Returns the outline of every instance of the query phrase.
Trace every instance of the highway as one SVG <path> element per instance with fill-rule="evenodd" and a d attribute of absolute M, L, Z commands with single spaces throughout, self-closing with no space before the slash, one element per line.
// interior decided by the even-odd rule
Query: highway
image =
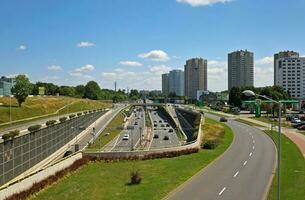
<path fill-rule="evenodd" d="M 175 129 L 169 124 L 167 119 L 159 112 L 155 110 L 150 112 L 153 121 L 152 123 L 154 127 L 153 128 L 152 141 L 149 149 L 158 148 L 163 148 L 167 147 L 180 146 L 180 142 Z M 166 136 L 168 137 L 168 140 L 164 140 L 165 135 Z M 154 135 L 156 135 L 159 137 L 154 137 Z M 169 131 L 172 130 L 172 132 Z"/>
<path fill-rule="evenodd" d="M 253 127 L 235 121 L 230 119 L 227 123 L 232 129 L 234 133 L 234 141 L 227 151 L 218 159 L 206 168 L 202 170 L 188 181 L 183 184 L 171 193 L 166 199 L 175 200 L 189 199 L 192 200 L 216 200 L 220 199 L 227 200 L 262 200 L 268 189 L 268 184 L 276 162 L 276 149 L 271 139 L 261 131 Z M 219 120 L 219 117 L 209 114 L 205 114 L 207 117 Z"/>

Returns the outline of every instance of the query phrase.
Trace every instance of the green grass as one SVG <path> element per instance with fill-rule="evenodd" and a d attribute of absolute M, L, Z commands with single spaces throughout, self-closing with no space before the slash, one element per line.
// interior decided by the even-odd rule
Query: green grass
<path fill-rule="evenodd" d="M 281 167 L 281 199 L 289 200 L 287 199 L 296 200 L 303 200 L 305 196 L 305 160 L 302 154 L 296 145 L 289 139 L 284 135 L 282 135 L 282 144 Z M 277 195 L 277 175 L 275 175 L 273 181 L 271 188 L 269 192 L 268 200 L 272 200 L 276 199 Z M 278 140 L 277 132 L 266 131 L 267 134 L 273 139 L 276 144 Z"/>
<path fill-rule="evenodd" d="M 68 200 L 77 199 L 90 200 L 94 199 L 105 200 L 140 200 L 145 199 L 154 200 L 158 200 L 164 197 L 171 191 L 187 180 L 197 172 L 205 167 L 223 153 L 229 146 L 233 139 L 232 131 L 228 126 L 224 125 L 226 133 L 222 143 L 215 150 L 202 150 L 198 153 L 172 158 L 138 161 L 126 161 L 109 163 L 99 162 L 92 162 L 71 175 L 61 180 L 56 184 L 47 188 L 36 195 L 32 199 L 42 200 L 46 199 L 51 200 L 64 199 Z M 135 170 L 138 170 L 143 178 L 141 184 L 132 186 L 127 185 L 130 173 Z"/>
<path fill-rule="evenodd" d="M 102 148 L 104 146 L 116 137 L 122 130 L 120 127 L 123 123 L 124 121 L 124 115 L 121 113 L 119 113 L 109 124 L 95 141 L 94 143 L 90 145 L 89 150 L 92 149 Z M 104 135 L 107 133 L 109 133 L 109 135 Z"/>
<path fill-rule="evenodd" d="M 152 127 L 152 123 L 147 110 L 146 112 L 145 110 L 145 121 L 146 127 L 150 127 L 151 128 Z"/>
<path fill-rule="evenodd" d="M 235 121 L 237 121 L 251 126 L 264 127 L 266 127 L 259 124 L 254 123 L 243 119 L 237 118 L 239 119 L 235 119 Z"/>
<path fill-rule="evenodd" d="M 253 119 L 269 124 L 274 124 L 272 125 L 276 126 L 278 125 L 278 121 L 271 121 L 270 118 L 266 117 L 267 116 L 263 116 L 261 117 L 250 117 Z M 282 127 L 291 127 L 284 118 L 283 120 L 282 118 Z M 276 120 L 278 120 L 277 117 Z"/>
<path fill-rule="evenodd" d="M 94 100 L 81 99 L 66 97 L 28 97 L 25 103 L 19 108 L 15 98 L 12 98 L 12 121 L 41 116 L 46 115 L 54 116 L 56 111 L 64 107 L 64 106 L 69 105 L 64 109 L 60 110 L 57 114 L 65 114 L 73 112 L 77 112 L 82 110 L 91 109 L 104 108 L 113 106 L 111 102 L 93 101 Z M 9 122 L 10 118 L 10 97 L 1 97 L 0 100 L 1 105 L 0 106 L 0 124 L 3 123 Z M 6 126 L 1 126 L 3 129 Z M 45 118 L 45 116 L 40 118 Z M 31 121 L 30 119 L 26 121 Z"/>

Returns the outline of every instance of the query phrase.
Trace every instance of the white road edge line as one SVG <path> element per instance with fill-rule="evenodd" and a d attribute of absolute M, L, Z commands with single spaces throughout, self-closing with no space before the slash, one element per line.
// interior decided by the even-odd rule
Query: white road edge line
<path fill-rule="evenodd" d="M 222 194 L 226 189 L 226 187 L 224 187 L 219 193 L 218 195 L 221 196 Z"/>
<path fill-rule="evenodd" d="M 243 164 L 244 167 L 246 165 L 248 161 L 245 161 Z"/>
<path fill-rule="evenodd" d="M 235 178 L 239 173 L 239 171 L 237 171 L 234 175 L 233 177 Z"/>

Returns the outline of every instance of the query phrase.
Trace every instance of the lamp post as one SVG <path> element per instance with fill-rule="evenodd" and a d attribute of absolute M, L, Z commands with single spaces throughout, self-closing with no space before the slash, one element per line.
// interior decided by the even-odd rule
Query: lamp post
<path fill-rule="evenodd" d="M 251 97 L 261 97 L 271 101 L 279 105 L 278 120 L 278 148 L 277 165 L 277 178 L 278 186 L 277 199 L 280 200 L 280 169 L 281 151 L 281 108 L 282 106 L 280 101 L 276 101 L 264 95 L 261 95 L 257 94 L 250 90 L 246 90 L 242 92 L 245 95 Z"/>

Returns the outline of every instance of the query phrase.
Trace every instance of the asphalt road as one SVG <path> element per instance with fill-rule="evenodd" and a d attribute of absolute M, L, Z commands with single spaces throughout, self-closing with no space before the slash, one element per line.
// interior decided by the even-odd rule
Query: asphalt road
<path fill-rule="evenodd" d="M 153 134 L 151 135 L 158 135 L 158 138 L 152 138 L 150 149 L 157 148 L 163 148 L 167 147 L 180 146 L 180 142 L 175 130 L 168 122 L 167 124 L 167 119 L 158 112 L 154 110 L 155 111 L 151 111 L 151 116 L 153 121 L 152 123 L 154 127 L 153 128 Z M 168 140 L 164 140 L 164 138 L 166 135 L 169 139 Z M 173 132 L 169 132 L 170 129 L 174 131 Z"/>
<path fill-rule="evenodd" d="M 136 113 L 133 113 L 130 118 L 128 122 L 128 126 L 133 126 L 133 129 L 131 129 L 123 130 L 120 134 L 118 138 L 117 138 L 108 145 L 107 149 L 109 149 L 109 145 L 110 147 L 110 151 L 129 151 L 133 149 L 135 149 L 140 146 L 140 138 L 142 134 L 142 138 L 143 138 L 145 123 L 145 113 L 143 108 L 142 107 L 140 111 L 137 110 Z M 123 138 L 125 134 L 129 135 L 129 139 L 127 140 L 123 140 Z"/>
<path fill-rule="evenodd" d="M 171 194 L 167 199 L 174 200 L 181 200 L 185 199 L 192 200 L 215 200 L 219 199 L 228 200 L 261 200 L 267 190 L 269 179 L 273 171 L 273 168 L 276 161 L 276 149 L 271 139 L 261 131 L 253 127 L 231 120 L 226 123 L 232 128 L 235 137 L 233 143 L 230 147 L 220 158 L 197 174 Z M 205 114 L 207 117 L 219 120 L 219 117 L 209 114 Z"/>

